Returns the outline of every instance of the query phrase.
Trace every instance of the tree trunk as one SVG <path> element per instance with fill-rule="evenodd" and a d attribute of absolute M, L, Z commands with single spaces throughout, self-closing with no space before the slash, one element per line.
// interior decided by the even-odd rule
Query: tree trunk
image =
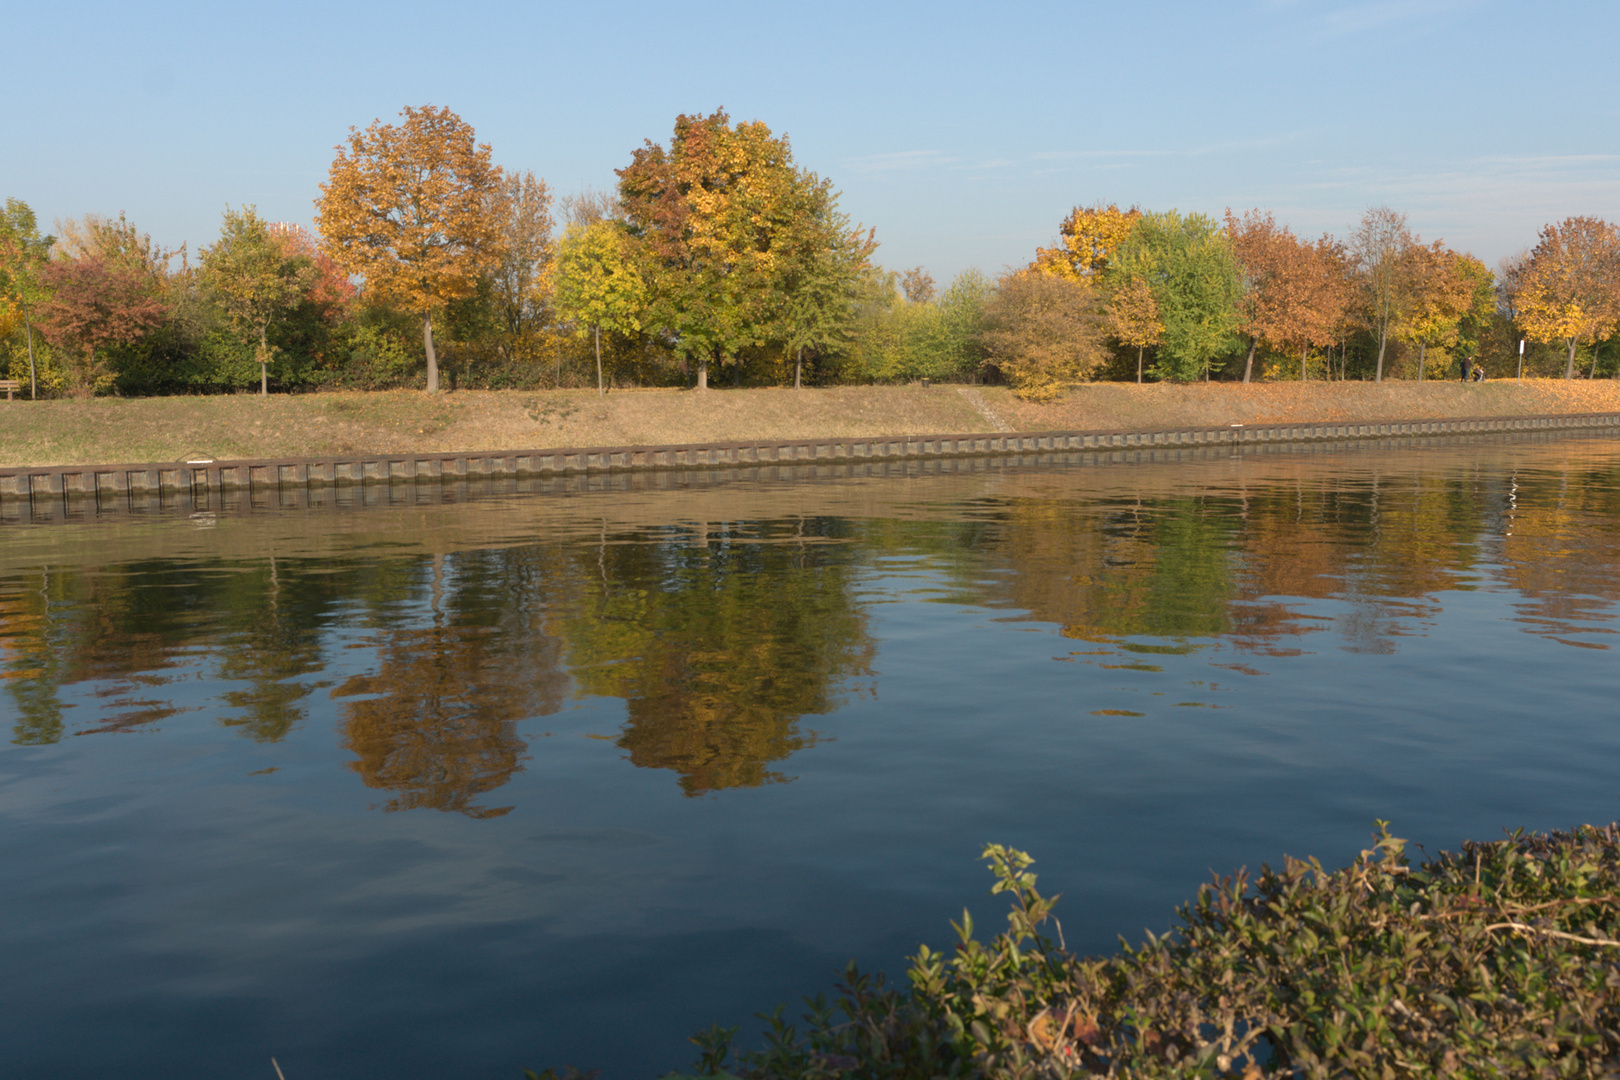
<path fill-rule="evenodd" d="M 1420 341 L 1420 353 L 1418 369 L 1418 381 L 1423 381 L 1425 376 L 1424 370 L 1426 350 L 1426 342 Z"/>
<path fill-rule="evenodd" d="M 699 391 L 706 391 L 708 387 L 708 358 L 703 358 L 698 361 L 698 369 L 696 389 Z"/>
<path fill-rule="evenodd" d="M 795 372 L 794 387 L 796 390 L 801 389 L 802 361 L 803 355 L 803 346 L 798 349 L 795 366 Z"/>
<path fill-rule="evenodd" d="M 261 397 L 267 396 L 267 367 L 268 353 L 266 333 L 266 328 L 261 324 L 260 333 L 259 360 L 261 367 Z"/>
<path fill-rule="evenodd" d="M 1144 347 L 1139 345 L 1138 352 L 1137 383 L 1140 384 L 1143 382 L 1143 359 Z"/>
<path fill-rule="evenodd" d="M 1598 362 L 1599 343 L 1595 338 L 1593 348 L 1593 356 L 1591 368 L 1589 375 L 1589 379 L 1595 379 Z"/>
<path fill-rule="evenodd" d="M 1302 347 L 1301 362 L 1301 382 L 1307 381 L 1307 366 L 1308 346 Z"/>
<path fill-rule="evenodd" d="M 32 344 L 31 321 L 28 308 L 24 307 L 25 331 L 27 338 L 29 361 L 30 387 L 30 400 L 37 400 L 36 374 L 34 352 Z"/>
<path fill-rule="evenodd" d="M 1567 380 L 1572 380 L 1574 371 L 1574 361 L 1577 345 L 1576 338 L 1572 337 L 1568 339 L 1568 354 L 1565 378 Z"/>
<path fill-rule="evenodd" d="M 600 350 L 600 328 L 598 324 L 593 329 L 595 349 L 595 356 L 598 379 L 598 389 L 599 397 L 604 396 L 603 379 Z"/>
<path fill-rule="evenodd" d="M 1387 339 L 1384 331 L 1380 330 L 1380 336 L 1375 381 L 1381 383 L 1382 379 L 1383 368 Z"/>
<path fill-rule="evenodd" d="M 424 311 L 422 320 L 423 337 L 427 362 L 427 380 L 426 391 L 430 393 L 437 393 L 439 389 L 439 373 L 433 337 L 431 313 Z"/>
<path fill-rule="evenodd" d="M 1245 365 L 1243 381 L 1246 385 L 1251 382 L 1252 365 L 1257 346 L 1257 338 L 1251 335 L 1251 342 Z"/>

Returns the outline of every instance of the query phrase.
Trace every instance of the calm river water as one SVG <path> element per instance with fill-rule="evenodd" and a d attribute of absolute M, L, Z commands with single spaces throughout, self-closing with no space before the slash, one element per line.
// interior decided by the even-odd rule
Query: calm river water
<path fill-rule="evenodd" d="M 641 1078 L 691 1064 L 690 1032 L 826 989 L 850 956 L 899 976 L 918 941 L 943 946 L 964 903 L 992 930 L 1002 922 L 977 853 L 987 840 L 1031 850 L 1072 945 L 1094 953 L 1159 930 L 1209 873 L 1311 853 L 1340 866 L 1364 845 L 1376 817 L 1432 850 L 1513 827 L 1553 828 L 1620 817 L 1615 600 L 1620 596 L 1620 441 L 1482 439 L 1183 456 L 1151 464 L 962 462 L 886 478 L 658 480 L 667 487 L 442 502 L 427 491 L 389 507 L 113 514 L 74 524 L 0 524 L 0 1072 L 16 1077 L 272 1078 L 272 1054 L 289 1079 L 492 1077 L 568 1062 Z"/>

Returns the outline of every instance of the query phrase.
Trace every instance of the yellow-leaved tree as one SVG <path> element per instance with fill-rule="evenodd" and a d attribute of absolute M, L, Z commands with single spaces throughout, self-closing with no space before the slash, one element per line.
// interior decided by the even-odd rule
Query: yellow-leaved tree
<path fill-rule="evenodd" d="M 1559 225 L 1546 225 L 1523 273 L 1517 292 L 1518 317 L 1527 337 L 1539 342 L 1563 341 L 1567 347 L 1566 379 L 1573 378 L 1576 349 L 1582 342 L 1593 342 L 1612 333 L 1620 319 L 1620 232 L 1608 222 L 1592 217 L 1571 217 Z"/>
<path fill-rule="evenodd" d="M 996 366 L 1018 397 L 1043 402 L 1057 397 L 1068 385 L 1092 377 L 1107 359 L 1103 343 L 1106 325 L 1099 293 L 1075 280 L 1026 268 L 1003 276 L 985 309 L 981 340 L 990 362 Z"/>
<path fill-rule="evenodd" d="M 599 396 L 605 393 L 601 355 L 601 333 L 605 328 L 610 333 L 631 334 L 641 330 L 641 318 L 649 296 L 622 223 L 604 218 L 583 226 L 571 225 L 558 249 L 554 300 L 560 316 L 574 323 L 577 333 L 592 335 L 594 342 Z"/>
<path fill-rule="evenodd" d="M 447 301 L 473 293 L 481 276 L 495 267 L 500 257 L 501 222 L 506 218 L 502 169 L 490 163 L 491 146 L 475 143 L 473 128 L 448 108 L 403 108 L 399 126 L 376 121 L 363 132 L 352 128 L 347 147 L 339 146 L 317 205 L 316 223 L 326 252 L 345 272 L 363 277 L 367 291 L 420 313 L 427 361 L 427 391 L 439 390 L 438 368 L 433 339 L 433 313 Z"/>
<path fill-rule="evenodd" d="M 1043 273 L 1086 285 L 1096 285 L 1100 283 L 1113 255 L 1124 242 L 1143 215 L 1137 207 L 1122 211 L 1115 203 L 1104 206 L 1100 203 L 1093 207 L 1075 207 L 1060 225 L 1058 244 L 1051 248 L 1038 248 L 1032 268 Z"/>
<path fill-rule="evenodd" d="M 1107 303 L 1106 316 L 1109 330 L 1123 345 L 1135 347 L 1138 353 L 1136 380 L 1139 384 L 1143 382 L 1143 355 L 1145 347 L 1158 344 L 1162 340 L 1163 326 L 1160 320 L 1157 300 L 1147 282 L 1140 278 L 1133 278 L 1114 290 Z"/>
<path fill-rule="evenodd" d="M 1419 346 L 1417 376 L 1420 381 L 1425 378 L 1427 352 L 1430 347 L 1449 348 L 1459 340 L 1462 320 L 1469 313 L 1476 292 L 1476 280 L 1465 267 L 1464 256 L 1445 247 L 1439 240 L 1429 245 L 1415 244 L 1407 255 L 1408 301 L 1392 331 L 1394 336 Z"/>

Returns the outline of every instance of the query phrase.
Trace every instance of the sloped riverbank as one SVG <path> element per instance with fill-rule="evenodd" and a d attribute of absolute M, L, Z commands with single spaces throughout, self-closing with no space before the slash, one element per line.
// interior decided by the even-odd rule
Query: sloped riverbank
<path fill-rule="evenodd" d="M 1157 430 L 1260 423 L 1366 422 L 1467 417 L 1551 415 L 1620 411 L 1620 385 L 1610 381 L 1508 380 L 1481 384 L 1442 383 L 1096 384 L 1078 387 L 1050 404 L 1023 403 L 1001 387 L 867 387 L 713 390 L 701 394 L 674 390 L 617 391 L 602 398 L 588 392 L 463 392 L 431 396 L 416 392 L 72 400 L 0 403 L 0 467 L 400 454 L 431 454 L 549 448 L 672 445 L 1004 432 Z"/>

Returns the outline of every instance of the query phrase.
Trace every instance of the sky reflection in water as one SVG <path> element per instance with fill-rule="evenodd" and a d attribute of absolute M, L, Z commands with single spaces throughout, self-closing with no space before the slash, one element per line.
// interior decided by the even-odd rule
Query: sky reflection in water
<path fill-rule="evenodd" d="M 163 1067 L 171 1076 L 260 1077 L 273 1053 L 291 1077 L 493 1075 L 568 1061 L 641 1076 L 688 1064 L 684 1035 L 823 988 L 851 954 L 896 973 L 918 940 L 941 944 L 962 902 L 998 924 L 975 854 L 992 838 L 1034 851 L 1071 943 L 1095 952 L 1168 919 L 1208 872 L 1302 853 L 1345 862 L 1378 816 L 1431 848 L 1515 826 L 1555 827 L 1614 818 L 1620 738 L 1611 719 L 1620 542 L 1620 443 L 1485 440 L 1155 465 L 1010 469 L 902 480 L 756 484 L 321 515 L 295 511 L 0 530 L 0 940 L 11 976 L 0 991 L 0 1039 L 20 1076 Z"/>

